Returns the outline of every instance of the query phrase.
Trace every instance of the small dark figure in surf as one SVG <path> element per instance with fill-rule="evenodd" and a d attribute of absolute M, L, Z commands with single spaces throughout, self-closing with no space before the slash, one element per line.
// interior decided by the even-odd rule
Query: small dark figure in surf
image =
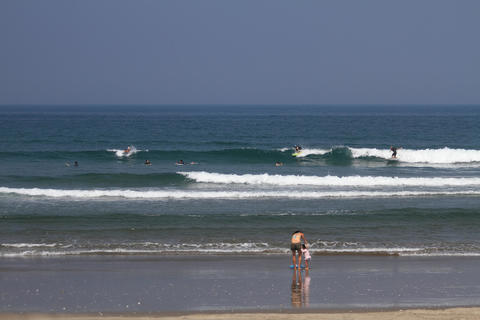
<path fill-rule="evenodd" d="M 282 162 L 278 162 L 278 160 L 275 164 L 275 166 L 280 167 L 278 166 L 283 166 L 283 163 Z"/>
<path fill-rule="evenodd" d="M 396 158 L 397 154 L 397 150 L 400 149 L 401 149 L 401 147 L 397 147 L 399 148 L 392 146 L 390 147 L 390 151 L 392 151 L 392 158 Z"/>
<path fill-rule="evenodd" d="M 151 163 L 148 159 L 144 161 L 146 162 L 143 164 L 147 165 L 151 165 Z"/>
<path fill-rule="evenodd" d="M 294 148 L 295 148 L 295 152 L 297 153 L 301 151 L 302 149 L 302 147 L 297 145 L 295 145 Z"/>
<path fill-rule="evenodd" d="M 74 164 L 75 167 L 78 167 L 79 165 L 77 161 L 75 161 Z"/>
<path fill-rule="evenodd" d="M 178 165 L 184 165 L 185 164 L 183 160 L 180 160 L 175 163 Z"/>

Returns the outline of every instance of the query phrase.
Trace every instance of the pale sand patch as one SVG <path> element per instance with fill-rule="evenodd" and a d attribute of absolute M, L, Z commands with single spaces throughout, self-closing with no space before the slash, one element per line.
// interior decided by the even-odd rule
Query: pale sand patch
<path fill-rule="evenodd" d="M 393 311 L 355 312 L 344 312 L 332 313 L 328 312 L 298 313 L 291 312 L 287 313 L 217 313 L 213 314 L 205 313 L 182 315 L 159 315 L 138 316 L 125 314 L 113 315 L 83 315 L 61 314 L 52 315 L 44 314 L 26 314 L 22 315 L 14 314 L 0 314 L 0 320 L 45 320 L 49 319 L 82 320 L 151 320 L 155 319 L 170 320 L 250 320 L 254 319 L 265 320 L 289 320 L 300 317 L 303 320 L 387 320 L 461 320 L 476 320 L 480 319 L 480 307 L 474 307 L 472 308 L 425 309 L 413 309 Z"/>

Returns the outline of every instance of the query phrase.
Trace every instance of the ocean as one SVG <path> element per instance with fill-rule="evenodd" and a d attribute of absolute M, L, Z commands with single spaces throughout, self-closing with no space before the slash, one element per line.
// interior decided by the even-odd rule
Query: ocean
<path fill-rule="evenodd" d="M 295 106 L 0 106 L 0 258 L 94 255 L 259 255 L 288 254 L 291 232 L 302 229 L 310 244 L 314 262 L 318 255 L 479 256 L 480 249 L 480 106 Z M 299 157 L 292 157 L 293 145 L 301 145 L 303 150 Z M 398 147 L 398 161 L 391 161 L 391 145 Z M 128 145 L 133 149 L 127 155 L 123 151 Z M 185 165 L 176 165 L 182 159 Z"/>

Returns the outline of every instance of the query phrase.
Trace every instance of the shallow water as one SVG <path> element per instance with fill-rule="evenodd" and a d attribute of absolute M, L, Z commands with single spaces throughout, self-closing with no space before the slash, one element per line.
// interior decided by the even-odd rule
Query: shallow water
<path fill-rule="evenodd" d="M 480 255 L 480 177 L 480 108 L 455 106 L 391 107 L 348 106 L 338 107 L 296 106 L 248 106 L 122 107 L 108 106 L 86 107 L 2 107 L 0 114 L 0 257 L 118 254 L 264 254 L 288 252 L 289 234 L 301 228 L 310 242 L 312 254 L 376 253 L 380 254 L 470 256 Z M 398 161 L 390 161 L 390 145 L 399 146 Z M 293 145 L 303 145 L 302 155 L 292 158 Z M 133 146 L 133 152 L 127 155 L 122 152 L 128 145 Z M 174 164 L 181 159 L 187 164 L 181 166 Z M 143 165 L 147 158 L 153 165 Z"/>

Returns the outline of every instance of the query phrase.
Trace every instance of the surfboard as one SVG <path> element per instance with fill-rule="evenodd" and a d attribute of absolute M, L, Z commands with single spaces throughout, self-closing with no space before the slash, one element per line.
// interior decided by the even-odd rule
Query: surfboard
<path fill-rule="evenodd" d="M 289 265 L 290 269 L 294 269 L 294 265 L 290 265 L 290 267 Z M 306 267 L 303 265 L 300 266 L 302 269 Z"/>
<path fill-rule="evenodd" d="M 295 152 L 297 153 L 292 153 L 292 156 L 296 157 L 297 156 L 301 154 L 301 152 Z"/>

